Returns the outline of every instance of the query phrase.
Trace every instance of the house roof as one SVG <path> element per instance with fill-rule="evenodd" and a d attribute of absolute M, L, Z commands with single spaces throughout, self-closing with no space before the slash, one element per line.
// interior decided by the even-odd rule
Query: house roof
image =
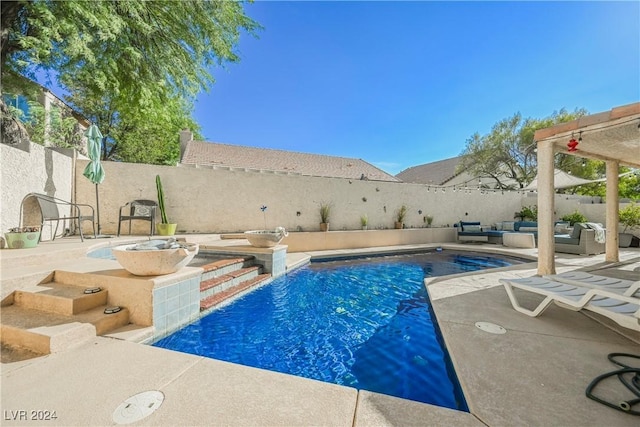
<path fill-rule="evenodd" d="M 434 162 L 411 167 L 397 174 L 396 177 L 405 182 L 425 184 L 436 185 L 442 185 L 451 179 L 456 176 L 456 168 L 461 161 L 461 157 L 455 157 Z"/>
<path fill-rule="evenodd" d="M 350 158 L 288 151 L 200 141 L 187 141 L 181 163 L 188 164 L 230 167 L 296 173 L 304 175 L 399 182 L 400 180 L 363 160 Z"/>

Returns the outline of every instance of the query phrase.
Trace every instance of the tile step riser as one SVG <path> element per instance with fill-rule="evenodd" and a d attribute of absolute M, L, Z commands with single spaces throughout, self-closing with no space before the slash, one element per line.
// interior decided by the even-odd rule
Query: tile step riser
<path fill-rule="evenodd" d="M 272 281 L 272 277 L 268 277 L 247 288 L 231 294 L 227 297 L 212 305 L 205 307 L 201 305 L 201 317 L 205 316 L 215 310 L 219 308 L 223 307 L 232 303 L 236 300 L 253 291 L 259 288 L 268 284 Z M 237 286 L 242 287 L 242 284 Z"/>
<path fill-rule="evenodd" d="M 231 273 L 235 271 L 255 265 L 252 259 L 248 261 L 236 263 L 203 273 L 201 281 L 204 281 L 216 278 Z"/>
<path fill-rule="evenodd" d="M 260 270 L 254 270 L 241 276 L 231 278 L 208 289 L 201 291 L 200 296 L 201 300 L 205 299 L 211 296 L 237 286 L 246 281 L 251 280 L 255 278 L 260 274 L 261 274 Z"/>

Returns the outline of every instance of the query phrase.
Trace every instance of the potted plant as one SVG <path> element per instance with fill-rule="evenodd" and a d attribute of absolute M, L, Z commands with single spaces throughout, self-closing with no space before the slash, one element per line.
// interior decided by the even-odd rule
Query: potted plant
<path fill-rule="evenodd" d="M 433 220 L 434 219 L 432 215 L 426 215 L 424 218 L 424 222 L 426 223 L 428 228 L 430 228 L 432 226 Z"/>
<path fill-rule="evenodd" d="M 368 216 L 365 214 L 360 217 L 361 226 L 362 230 L 367 230 L 368 226 Z"/>
<path fill-rule="evenodd" d="M 569 222 L 570 226 L 572 226 L 576 223 L 582 223 L 587 222 L 587 218 L 581 213 L 576 210 L 573 213 L 565 215 L 561 218 L 562 221 Z"/>
<path fill-rule="evenodd" d="M 538 213 L 537 210 L 537 206 L 533 205 L 535 206 L 531 206 L 523 207 L 520 212 L 516 212 L 514 215 L 514 219 L 518 217 L 520 221 L 524 221 L 528 219 L 532 221 L 537 221 L 537 217 Z"/>
<path fill-rule="evenodd" d="M 36 247 L 40 239 L 40 226 L 26 226 L 24 227 L 19 227 L 11 228 L 5 235 L 5 240 L 8 248 L 15 249 L 32 248 Z"/>
<path fill-rule="evenodd" d="M 174 235 L 177 227 L 177 223 L 169 223 L 167 218 L 166 211 L 163 188 L 162 185 L 161 180 L 159 175 L 156 175 L 156 182 L 158 202 L 160 213 L 161 219 L 161 223 L 156 223 L 156 228 L 159 235 L 168 236 Z"/>
<path fill-rule="evenodd" d="M 623 233 L 619 233 L 619 247 L 629 247 L 631 244 L 634 235 L 630 233 L 626 233 L 628 228 L 632 229 L 640 227 L 640 205 L 633 203 L 623 209 L 619 211 L 619 220 L 620 224 L 625 226 L 622 232 Z"/>
<path fill-rule="evenodd" d="M 404 220 L 406 216 L 408 210 L 407 206 L 404 204 L 396 211 L 396 215 L 395 228 L 398 229 L 402 229 L 404 226 Z"/>
<path fill-rule="evenodd" d="M 329 221 L 331 210 L 331 204 L 327 203 L 321 203 L 320 206 L 320 230 L 325 232 L 330 230 L 329 229 Z"/>

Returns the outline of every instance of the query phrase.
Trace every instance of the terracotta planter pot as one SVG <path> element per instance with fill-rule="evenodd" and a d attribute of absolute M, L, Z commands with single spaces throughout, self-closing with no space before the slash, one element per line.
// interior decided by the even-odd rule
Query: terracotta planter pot
<path fill-rule="evenodd" d="M 320 230 L 324 232 L 329 231 L 329 223 L 320 223 Z"/>
<path fill-rule="evenodd" d="M 402 229 L 403 227 L 403 222 L 395 222 L 395 229 Z"/>

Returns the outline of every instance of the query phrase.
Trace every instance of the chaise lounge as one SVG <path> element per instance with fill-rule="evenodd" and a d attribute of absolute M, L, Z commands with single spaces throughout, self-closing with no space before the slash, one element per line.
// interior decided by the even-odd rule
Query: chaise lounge
<path fill-rule="evenodd" d="M 548 279 L 543 277 L 532 277 L 519 279 L 499 279 L 504 286 L 514 310 L 532 317 L 539 317 L 553 302 L 560 307 L 575 311 L 585 310 L 595 312 L 612 320 L 622 326 L 640 332 L 640 298 L 623 294 L 599 287 L 578 286 Z M 546 297 L 535 308 L 531 310 L 521 306 L 514 292 L 514 288 L 537 294 Z"/>

